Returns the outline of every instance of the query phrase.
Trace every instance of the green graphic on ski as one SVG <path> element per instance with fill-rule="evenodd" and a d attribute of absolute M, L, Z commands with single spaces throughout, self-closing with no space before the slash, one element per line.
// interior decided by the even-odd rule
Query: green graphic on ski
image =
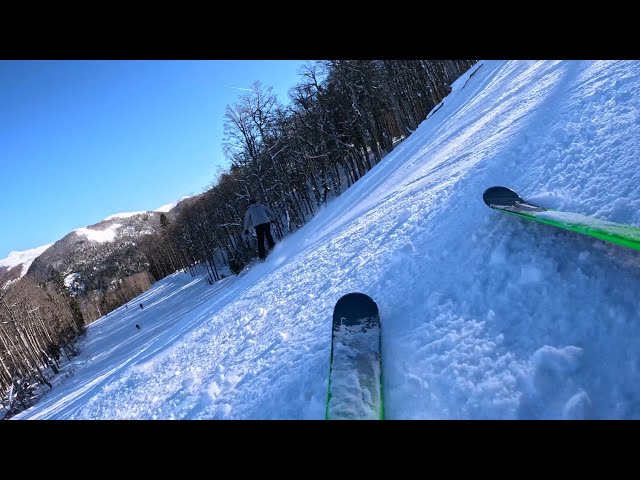
<path fill-rule="evenodd" d="M 619 224 L 598 219 L 575 213 L 562 212 L 544 208 L 530 203 L 524 200 L 513 191 L 505 187 L 496 186 L 486 190 L 483 195 L 484 202 L 490 207 L 494 209 L 583 234 L 638 250 L 640 250 L 640 227 Z"/>
<path fill-rule="evenodd" d="M 330 420 L 340 419 L 355 420 L 375 420 L 384 418 L 382 383 L 381 346 L 381 328 L 378 307 L 370 297 L 361 293 L 349 293 L 338 300 L 334 309 L 332 329 L 332 337 L 328 393 L 325 419 Z"/>

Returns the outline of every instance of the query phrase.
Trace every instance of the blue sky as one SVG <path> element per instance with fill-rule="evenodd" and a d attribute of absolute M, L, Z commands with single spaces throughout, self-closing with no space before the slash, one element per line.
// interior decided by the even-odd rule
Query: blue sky
<path fill-rule="evenodd" d="M 287 91 L 300 80 L 296 73 L 304 61 L 259 60 L 255 61 L 137 61 L 0 61 L 0 223 L 3 233 L 0 237 L 0 260 L 14 250 L 26 250 L 56 241 L 74 229 L 95 223 L 114 213 L 155 209 L 185 196 L 202 192 L 213 181 L 217 166 L 225 164 L 222 152 L 223 117 L 225 108 L 256 80 L 272 87 L 282 102 L 287 101 Z"/>

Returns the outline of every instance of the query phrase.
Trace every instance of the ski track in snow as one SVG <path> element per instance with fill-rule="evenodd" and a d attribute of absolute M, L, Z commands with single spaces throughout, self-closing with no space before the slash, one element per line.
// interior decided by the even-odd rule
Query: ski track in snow
<path fill-rule="evenodd" d="M 477 65 L 455 82 L 444 106 L 343 195 L 331 201 L 310 223 L 278 244 L 265 263 L 254 266 L 248 273 L 209 285 L 201 278 L 178 273 L 157 283 L 151 290 L 90 326 L 81 354 L 66 368 L 74 373 L 45 395 L 37 405 L 15 418 L 128 419 L 322 419 L 325 412 L 333 305 L 344 294 L 356 290 L 372 296 L 380 308 L 386 419 L 519 419 L 640 418 L 640 387 L 636 381 L 640 368 L 640 295 L 640 258 L 636 251 L 495 211 L 484 206 L 481 193 L 490 186 L 503 185 L 540 206 L 597 217 L 603 220 L 640 226 L 640 99 L 640 63 L 623 61 L 487 61 L 460 91 Z"/>

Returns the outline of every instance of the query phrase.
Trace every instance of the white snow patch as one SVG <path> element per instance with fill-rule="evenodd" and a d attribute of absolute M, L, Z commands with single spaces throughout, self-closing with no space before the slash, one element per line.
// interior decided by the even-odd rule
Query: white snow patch
<path fill-rule="evenodd" d="M 24 276 L 35 259 L 39 256 L 53 244 L 50 244 L 39 247 L 23 251 L 13 251 L 4 259 L 0 261 L 0 267 L 8 267 L 9 270 L 17 266 L 22 265 L 22 271 L 20 277 Z"/>
<path fill-rule="evenodd" d="M 99 243 L 110 242 L 115 240 L 116 234 L 116 230 L 123 226 L 120 224 L 115 224 L 104 230 L 94 230 L 87 228 L 81 228 L 74 230 L 78 234 L 87 237 L 90 241 L 94 241 Z"/>
<path fill-rule="evenodd" d="M 76 273 L 72 273 L 68 275 L 67 275 L 64 280 L 64 284 L 67 289 L 71 287 L 76 281 L 80 274 Z"/>
<path fill-rule="evenodd" d="M 190 198 L 190 196 L 184 196 L 179 200 L 169 204 L 160 207 L 155 210 L 155 211 L 160 212 L 168 212 L 174 208 L 177 204 L 184 200 L 188 198 Z"/>
<path fill-rule="evenodd" d="M 120 213 L 111 215 L 105 218 L 103 221 L 105 221 L 117 218 L 128 218 L 139 215 L 145 214 L 148 212 L 144 211 L 140 211 L 138 212 Z"/>

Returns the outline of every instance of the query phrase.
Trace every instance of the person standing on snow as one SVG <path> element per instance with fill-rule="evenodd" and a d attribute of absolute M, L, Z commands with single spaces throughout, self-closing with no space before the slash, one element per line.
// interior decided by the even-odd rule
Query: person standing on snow
<path fill-rule="evenodd" d="M 249 228 L 253 227 L 256 233 L 258 246 L 258 255 L 260 259 L 265 259 L 265 252 L 264 241 L 266 236 L 270 251 L 276 245 L 271 234 L 270 226 L 271 222 L 275 220 L 275 216 L 270 207 L 258 202 L 253 198 L 249 202 L 249 206 L 245 214 L 244 221 L 245 234 L 249 234 Z"/>

